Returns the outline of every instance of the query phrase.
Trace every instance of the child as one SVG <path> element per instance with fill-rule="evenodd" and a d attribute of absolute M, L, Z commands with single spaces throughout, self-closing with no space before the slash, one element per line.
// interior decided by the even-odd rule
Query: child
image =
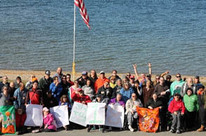
<path fill-rule="evenodd" d="M 106 103 L 107 105 L 108 100 L 106 99 L 102 99 L 101 95 L 97 95 L 96 98 L 97 99 L 95 99 L 91 102 L 98 103 Z M 87 132 L 91 132 L 90 131 L 92 128 L 95 129 L 96 125 L 88 125 Z M 102 131 L 103 134 L 105 130 L 105 127 L 100 125 L 99 126 L 99 131 Z"/>
<path fill-rule="evenodd" d="M 185 111 L 185 107 L 183 101 L 179 98 L 181 97 L 180 94 L 176 93 L 174 96 L 174 98 L 170 103 L 168 109 L 168 111 L 172 113 L 172 115 L 173 119 L 171 128 L 170 132 L 175 133 L 175 129 L 177 134 L 178 134 L 182 133 L 180 132 L 181 122 L 181 115 L 184 115 Z"/>
<path fill-rule="evenodd" d="M 25 125 L 24 127 L 24 123 L 26 119 L 26 114 L 23 109 L 24 108 L 18 108 L 15 113 L 16 119 L 16 129 L 18 132 L 18 134 L 22 134 L 27 132 L 25 131 L 27 131 Z"/>
<path fill-rule="evenodd" d="M 43 110 L 43 120 L 44 130 L 42 131 L 47 132 L 55 132 L 57 130 L 56 125 L 56 123 L 52 114 L 50 113 L 48 108 L 46 107 L 44 107 Z"/>
<path fill-rule="evenodd" d="M 68 95 L 62 95 L 62 97 L 61 97 L 59 102 L 59 106 L 63 105 L 67 105 L 68 109 L 68 112 L 70 116 L 71 107 L 71 103 L 70 105 L 69 100 L 67 96 Z M 68 128 L 67 126 L 63 126 L 67 132 Z"/>

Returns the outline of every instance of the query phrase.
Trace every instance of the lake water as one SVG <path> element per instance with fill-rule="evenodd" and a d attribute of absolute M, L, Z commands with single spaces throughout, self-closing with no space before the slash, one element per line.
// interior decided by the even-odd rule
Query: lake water
<path fill-rule="evenodd" d="M 151 61 L 153 68 L 153 73 L 160 73 L 170 69 L 171 74 L 179 73 L 190 75 L 206 75 L 206 19 L 206 0 L 84 0 L 90 19 L 91 30 L 88 30 L 81 17 L 78 9 L 76 13 L 77 17 L 76 28 L 76 70 L 80 72 L 84 70 L 96 69 L 98 71 L 103 70 L 110 73 L 112 69 L 117 69 L 120 73 L 129 71 L 133 72 L 132 64 L 137 63 L 140 73 L 148 71 L 147 63 Z M 59 66 L 63 67 L 63 70 L 72 70 L 73 27 L 73 0 L 0 0 L 0 69 L 35 70 L 42 70 L 49 69 L 54 70 Z"/>

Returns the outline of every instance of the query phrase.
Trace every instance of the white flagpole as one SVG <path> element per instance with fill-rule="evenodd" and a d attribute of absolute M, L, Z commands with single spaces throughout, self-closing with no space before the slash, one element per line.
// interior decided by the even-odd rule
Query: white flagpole
<path fill-rule="evenodd" d="M 76 25 L 76 6 L 74 3 L 74 22 L 73 35 L 73 59 L 72 68 L 72 72 L 73 82 L 75 78 L 75 72 L 76 74 L 75 69 L 75 45 L 76 47 L 75 43 L 76 43 L 75 35 L 76 29 L 75 31 Z M 75 3 L 75 0 L 74 1 Z"/>

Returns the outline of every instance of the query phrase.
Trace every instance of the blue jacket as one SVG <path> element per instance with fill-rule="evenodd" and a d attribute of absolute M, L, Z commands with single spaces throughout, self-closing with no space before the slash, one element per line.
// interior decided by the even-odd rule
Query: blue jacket
<path fill-rule="evenodd" d="M 14 105 L 16 109 L 19 108 L 24 108 L 25 110 L 25 103 L 26 97 L 28 90 L 26 88 L 23 90 L 21 92 L 19 87 L 18 89 L 16 89 L 13 96 L 16 98 L 13 103 L 14 103 Z"/>
<path fill-rule="evenodd" d="M 50 91 L 52 91 L 52 96 L 53 94 L 54 98 L 56 98 L 59 103 L 61 93 L 63 89 L 61 85 L 62 84 L 58 84 L 57 86 L 53 83 L 51 83 L 50 86 Z"/>
<path fill-rule="evenodd" d="M 131 98 L 132 93 L 134 93 L 133 89 L 131 87 L 127 90 L 126 91 L 123 87 L 120 91 L 120 94 L 122 94 L 122 99 L 124 102 L 125 104 L 127 100 Z"/>

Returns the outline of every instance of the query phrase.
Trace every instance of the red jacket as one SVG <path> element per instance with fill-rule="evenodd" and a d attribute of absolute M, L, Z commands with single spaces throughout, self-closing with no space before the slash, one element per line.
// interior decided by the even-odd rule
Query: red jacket
<path fill-rule="evenodd" d="M 80 95 L 75 93 L 74 91 L 71 96 L 72 100 L 76 102 L 82 103 L 84 101 L 87 106 L 87 103 L 91 102 L 91 100 L 89 96 L 88 95 L 84 95 L 80 96 Z"/>
<path fill-rule="evenodd" d="M 26 104 L 43 104 L 42 94 L 41 90 L 37 90 L 31 89 L 27 94 L 26 100 Z"/>
<path fill-rule="evenodd" d="M 20 116 L 17 112 L 15 113 L 16 117 L 16 128 L 18 129 L 24 126 L 24 123 L 26 119 L 26 113 L 24 113 L 21 115 Z"/>
<path fill-rule="evenodd" d="M 95 81 L 94 88 L 97 95 L 97 93 L 99 88 L 103 86 L 105 82 L 110 82 L 108 81 L 110 80 L 105 77 L 104 79 L 99 78 Z"/>
<path fill-rule="evenodd" d="M 185 113 L 185 108 L 184 104 L 182 100 L 177 101 L 176 102 L 174 98 L 170 103 L 168 109 L 169 112 L 174 113 L 176 111 L 181 111 L 181 113 Z"/>

